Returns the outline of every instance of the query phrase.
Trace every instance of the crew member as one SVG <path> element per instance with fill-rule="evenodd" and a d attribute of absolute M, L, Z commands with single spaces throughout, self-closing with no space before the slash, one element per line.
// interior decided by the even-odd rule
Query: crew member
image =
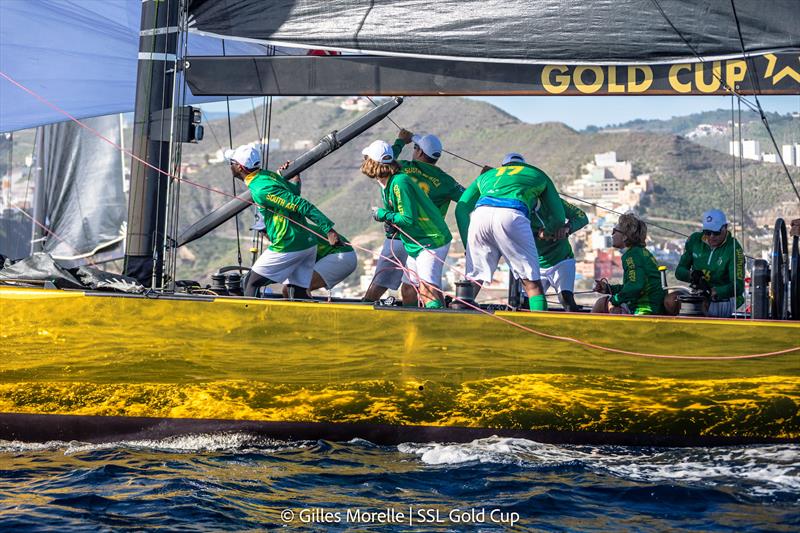
<path fill-rule="evenodd" d="M 574 312 L 580 311 L 580 307 L 576 303 L 574 299 L 574 288 L 576 269 L 576 261 L 568 237 L 588 224 L 588 218 L 585 212 L 576 206 L 561 199 L 566 218 L 565 223 L 552 234 L 547 234 L 544 229 L 545 224 L 540 208 L 533 211 L 531 219 L 531 225 L 535 240 L 541 274 L 542 289 L 545 294 L 550 286 L 554 287 L 564 310 Z"/>
<path fill-rule="evenodd" d="M 622 256 L 623 276 L 623 284 L 610 284 L 605 280 L 595 280 L 594 291 L 609 295 L 598 298 L 592 312 L 597 313 L 627 314 L 642 315 L 663 314 L 664 292 L 656 259 L 645 247 L 647 228 L 646 223 L 629 213 L 621 215 L 612 232 L 612 247 L 625 251 Z"/>
<path fill-rule="evenodd" d="M 684 251 L 674 275 L 678 280 L 689 282 L 694 288 L 707 292 L 708 300 L 704 308 L 706 316 L 727 318 L 732 316 L 736 309 L 744 303 L 744 256 L 741 244 L 728 232 L 728 224 L 724 213 L 716 208 L 703 213 L 702 231 L 693 233 L 686 242 Z M 677 295 L 671 294 L 666 303 L 668 307 L 679 311 L 680 305 Z"/>
<path fill-rule="evenodd" d="M 452 238 L 439 210 L 410 176 L 402 172 L 394 156 L 391 146 L 383 141 L 375 141 L 362 151 L 364 158 L 361 168 L 362 173 L 375 180 L 382 188 L 383 208 L 374 208 L 373 216 L 376 221 L 389 223 L 392 227 L 397 229 L 405 250 L 408 255 L 406 266 L 411 283 L 418 289 L 421 302 L 427 308 L 442 308 L 441 289 L 441 277 L 442 269 Z"/>
<path fill-rule="evenodd" d="M 443 151 L 441 142 L 437 136 L 430 134 L 422 136 L 412 134 L 409 130 L 401 129 L 392 147 L 393 154 L 403 173 L 411 177 L 422 190 L 427 194 L 444 218 L 451 202 L 457 202 L 465 189 L 456 180 L 436 165 Z M 399 261 L 405 266 L 407 255 L 396 230 L 387 224 L 386 228 L 386 238 L 376 266 L 376 273 L 364 298 L 368 301 L 377 301 L 388 288 L 395 290 L 402 284 L 401 293 L 403 304 L 407 306 L 416 306 L 416 291 L 400 268 L 394 268 L 389 258 Z M 414 142 L 412 160 L 397 160 L 404 147 L 411 142 Z"/>
<path fill-rule="evenodd" d="M 331 245 L 326 238 L 321 237 L 324 233 L 322 229 L 312 225 L 308 225 L 315 237 L 317 245 L 316 260 L 310 286 L 306 290 L 286 284 L 288 280 L 284 282 L 283 295 L 288 298 L 290 286 L 294 298 L 312 298 L 310 292 L 324 287 L 329 291 L 353 273 L 357 267 L 357 256 L 352 246 L 347 244 L 348 239 L 340 235 L 340 240 L 336 245 Z M 299 174 L 287 180 L 296 187 L 296 194 L 301 194 L 302 181 Z"/>
<path fill-rule="evenodd" d="M 500 167 L 494 169 L 487 167 L 464 192 L 456 207 L 456 217 L 460 234 L 466 250 L 467 276 L 478 284 L 477 291 L 485 283 L 490 283 L 501 255 L 505 258 L 514 276 L 521 280 L 529 300 L 529 306 L 532 311 L 546 311 L 547 306 L 540 278 L 538 254 L 531 227 L 530 214 L 538 199 L 542 203 L 545 231 L 554 234 L 564 224 L 565 214 L 561 200 L 550 178 L 541 170 L 526 163 L 523 156 L 517 153 L 510 153 L 505 156 Z"/>
<path fill-rule="evenodd" d="M 234 150 L 227 150 L 225 156 L 230 161 L 232 176 L 245 182 L 251 192 L 253 200 L 257 205 L 264 221 L 266 234 L 271 243 L 252 266 L 245 285 L 244 296 L 256 296 L 259 287 L 285 280 L 290 284 L 306 289 L 310 286 L 317 254 L 316 237 L 304 227 L 309 225 L 308 219 L 312 220 L 325 236 L 331 246 L 340 242 L 339 235 L 332 229 L 335 224 L 312 204 L 300 196 L 297 185 L 290 183 L 279 174 L 265 169 L 261 170 L 260 152 L 255 146 L 243 145 Z"/>

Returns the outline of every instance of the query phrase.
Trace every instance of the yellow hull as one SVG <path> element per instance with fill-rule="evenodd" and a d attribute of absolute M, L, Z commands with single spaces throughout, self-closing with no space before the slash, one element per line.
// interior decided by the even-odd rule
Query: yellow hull
<path fill-rule="evenodd" d="M 778 439 L 800 440 L 800 351 L 752 359 L 735 359 L 739 355 L 777 351 L 800 345 L 800 323 L 499 312 L 495 315 L 548 334 L 575 338 L 601 346 L 651 354 L 719 357 L 715 360 L 665 359 L 616 353 L 528 333 L 489 316 L 468 313 L 375 309 L 371 306 L 225 298 L 207 299 L 130 297 L 32 289 L 0 288 L 0 413 L 8 415 L 53 415 L 338 424 L 475 428 L 536 434 L 628 434 L 666 437 L 666 442 L 705 437 L 755 441 Z M 0 440 L 16 436 L 5 434 L 0 423 Z"/>

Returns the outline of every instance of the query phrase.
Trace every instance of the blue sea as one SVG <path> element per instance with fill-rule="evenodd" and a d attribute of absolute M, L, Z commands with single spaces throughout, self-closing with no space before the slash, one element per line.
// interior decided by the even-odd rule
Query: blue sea
<path fill-rule="evenodd" d="M 360 439 L 341 444 L 324 441 L 281 442 L 235 433 L 176 437 L 155 441 L 125 441 L 101 444 L 70 442 L 28 443 L 0 441 L 0 528 L 4 531 L 101 531 L 166 529 L 183 531 L 293 529 L 341 531 L 670 531 L 800 531 L 800 445 L 699 448 L 649 448 L 548 445 L 527 440 L 492 437 L 464 444 L 406 443 L 396 446 L 379 446 Z"/>

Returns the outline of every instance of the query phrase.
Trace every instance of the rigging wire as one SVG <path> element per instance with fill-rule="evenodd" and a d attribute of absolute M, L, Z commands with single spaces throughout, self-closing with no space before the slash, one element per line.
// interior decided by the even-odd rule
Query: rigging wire
<path fill-rule="evenodd" d="M 224 152 L 224 148 L 220 142 L 217 136 L 205 111 L 201 109 L 201 114 L 203 122 L 208 128 L 211 133 L 214 140 L 221 152 Z"/>
<path fill-rule="evenodd" d="M 734 0 L 730 0 L 740 42 L 742 55 L 743 59 L 748 65 L 747 71 L 751 81 L 755 102 L 755 106 L 740 93 L 730 86 L 722 79 L 721 74 L 717 74 L 712 68 L 712 74 L 721 84 L 725 89 L 735 95 L 752 111 L 758 113 L 775 149 L 796 196 L 800 201 L 800 192 L 798 190 L 779 149 L 776 141 L 769 125 L 768 120 L 759 101 L 758 95 L 761 91 L 757 78 L 753 73 L 752 57 L 746 51 L 741 31 L 740 23 L 735 9 Z M 672 22 L 666 14 L 657 0 L 652 0 L 657 9 L 668 24 L 690 49 L 702 64 L 706 62 L 703 58 Z"/>
<path fill-rule="evenodd" d="M 238 212 L 234 217 L 236 233 L 237 249 L 237 263 L 241 272 L 242 265 L 241 240 L 239 228 L 239 216 Z M 228 124 L 229 144 L 229 148 L 233 151 L 232 128 L 230 106 L 230 98 L 226 94 L 227 124 Z M 237 190 L 236 179 L 233 175 L 231 176 L 232 184 L 233 196 L 237 197 Z M 223 58 L 226 54 L 225 45 L 225 39 L 222 39 L 222 46 Z"/>
<path fill-rule="evenodd" d="M 755 91 L 754 96 L 760 117 L 764 126 L 767 131 L 788 179 L 798 200 L 800 200 L 800 193 L 788 168 L 785 162 L 781 151 L 777 144 L 765 113 L 760 103 L 758 96 L 761 91 L 760 85 L 757 78 L 753 73 L 754 68 L 748 68 L 748 73 Z M 745 56 L 745 60 L 749 62 L 752 67 L 752 58 L 746 54 L 744 42 L 739 19 L 736 10 L 734 0 L 731 0 L 731 5 L 743 56 Z"/>

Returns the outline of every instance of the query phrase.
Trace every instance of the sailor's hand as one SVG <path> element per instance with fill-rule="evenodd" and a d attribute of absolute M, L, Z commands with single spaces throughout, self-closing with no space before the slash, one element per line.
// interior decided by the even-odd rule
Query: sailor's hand
<path fill-rule="evenodd" d="M 493 170 L 493 167 L 486 165 L 484 165 L 481 170 L 481 174 L 485 173 L 491 170 Z"/>
<path fill-rule="evenodd" d="M 692 270 L 690 274 L 690 285 L 696 288 L 700 288 L 706 283 L 705 276 L 702 270 Z"/>
<path fill-rule="evenodd" d="M 327 236 L 328 243 L 332 246 L 336 246 L 337 244 L 341 244 L 341 239 L 339 235 L 335 230 L 332 229 L 328 231 Z"/>
<path fill-rule="evenodd" d="M 373 219 L 378 222 L 385 222 L 387 210 L 383 209 L 384 208 L 371 207 L 371 214 Z"/>
<path fill-rule="evenodd" d="M 595 285 L 594 283 L 593 291 L 603 294 L 610 294 L 610 288 L 608 282 L 604 280 L 595 280 Z"/>
<path fill-rule="evenodd" d="M 569 234 L 569 225 L 565 225 L 563 226 L 557 230 L 554 236 L 554 240 L 561 240 L 567 238 Z"/>
<path fill-rule="evenodd" d="M 282 165 L 278 167 L 277 171 L 280 173 L 287 169 L 288 167 L 292 162 L 293 161 L 287 161 L 282 164 Z M 297 176 L 299 180 L 299 173 Z"/>
<path fill-rule="evenodd" d="M 398 138 L 405 144 L 409 144 L 412 140 L 413 134 L 409 131 L 403 128 L 402 128 L 398 134 Z"/>
<path fill-rule="evenodd" d="M 537 232 L 537 237 L 542 240 L 548 240 L 546 233 L 544 228 L 540 228 Z"/>
<path fill-rule="evenodd" d="M 716 288 L 711 288 L 710 292 L 710 296 L 712 301 L 717 301 L 717 292 Z"/>

